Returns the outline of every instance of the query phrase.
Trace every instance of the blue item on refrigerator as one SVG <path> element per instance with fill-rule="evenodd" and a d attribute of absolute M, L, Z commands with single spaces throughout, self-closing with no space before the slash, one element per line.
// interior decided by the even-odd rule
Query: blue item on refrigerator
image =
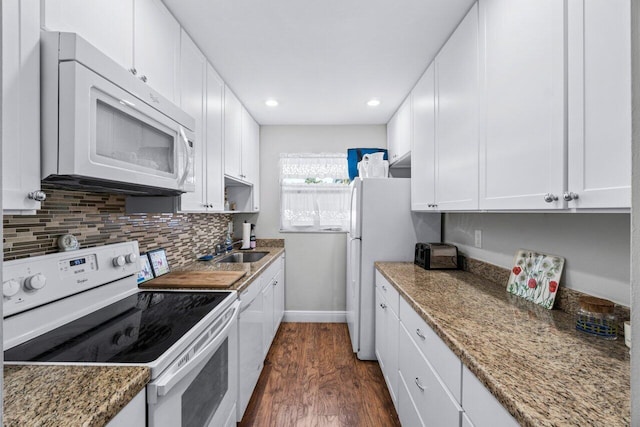
<path fill-rule="evenodd" d="M 386 149 L 376 148 L 349 148 L 347 157 L 348 163 L 348 169 L 350 181 L 351 180 L 358 176 L 358 172 L 357 165 L 362 159 L 365 154 L 375 153 L 380 152 L 384 152 L 383 160 L 388 160 L 388 154 Z"/>

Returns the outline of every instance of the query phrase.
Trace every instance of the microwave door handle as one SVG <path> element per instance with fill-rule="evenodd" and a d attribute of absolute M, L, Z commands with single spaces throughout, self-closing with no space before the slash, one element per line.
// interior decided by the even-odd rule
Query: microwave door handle
<path fill-rule="evenodd" d="M 182 187 L 186 180 L 190 170 L 191 166 L 191 159 L 189 154 L 190 152 L 189 142 L 187 137 L 181 125 L 180 128 L 180 133 L 184 147 L 185 151 L 185 160 L 184 171 L 182 176 L 180 180 L 180 186 Z"/>
<path fill-rule="evenodd" d="M 155 384 L 156 392 L 156 396 L 158 397 L 167 395 L 175 385 L 191 372 L 191 367 L 196 365 L 210 356 L 213 351 L 225 340 L 232 323 L 237 317 L 240 302 L 236 301 L 232 306 L 233 313 L 222 329 L 218 330 L 214 339 L 207 344 L 206 346 L 187 363 L 180 368 L 174 373 L 165 377 L 166 378 L 160 377 Z M 154 385 L 152 382 L 150 385 Z"/>

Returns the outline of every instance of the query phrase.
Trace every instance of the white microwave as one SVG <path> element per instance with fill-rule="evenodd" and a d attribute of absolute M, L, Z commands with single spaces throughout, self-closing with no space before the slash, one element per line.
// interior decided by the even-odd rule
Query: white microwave
<path fill-rule="evenodd" d="M 171 196 L 195 190 L 194 160 L 195 122 L 193 118 L 105 55 L 75 33 L 53 32 L 43 31 L 41 38 L 42 89 L 42 179 L 62 186 L 87 190 L 135 195 L 158 195 Z"/>

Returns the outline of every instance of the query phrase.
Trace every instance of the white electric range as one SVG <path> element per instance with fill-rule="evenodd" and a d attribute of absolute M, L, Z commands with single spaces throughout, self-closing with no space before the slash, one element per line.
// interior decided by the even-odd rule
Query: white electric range
<path fill-rule="evenodd" d="M 6 364 L 140 365 L 150 367 L 151 380 L 146 389 L 147 401 L 147 425 L 152 426 L 218 426 L 235 425 L 235 407 L 237 392 L 237 322 L 239 302 L 235 291 L 170 291 L 140 290 L 137 286 L 137 274 L 140 269 L 138 244 L 134 241 L 5 262 L 3 266 L 4 356 Z"/>

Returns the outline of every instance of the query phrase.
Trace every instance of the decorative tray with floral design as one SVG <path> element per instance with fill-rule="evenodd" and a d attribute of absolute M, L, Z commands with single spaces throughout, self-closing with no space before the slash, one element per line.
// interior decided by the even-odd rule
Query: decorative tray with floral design
<path fill-rule="evenodd" d="M 507 291 L 549 309 L 553 307 L 565 261 L 563 257 L 553 255 L 545 254 L 531 250 L 519 249 L 516 254 L 514 260 L 514 266 L 511 271 L 507 286 Z"/>

